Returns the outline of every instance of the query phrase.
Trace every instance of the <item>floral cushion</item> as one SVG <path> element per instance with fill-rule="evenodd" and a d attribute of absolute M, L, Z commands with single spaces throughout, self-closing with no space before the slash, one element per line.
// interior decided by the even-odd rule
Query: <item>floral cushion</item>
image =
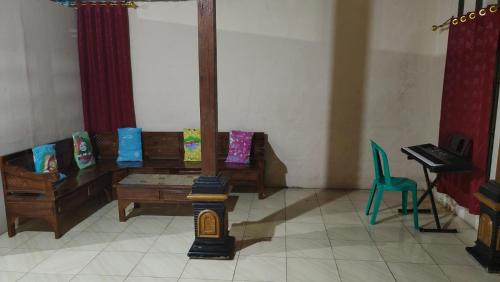
<path fill-rule="evenodd" d="M 249 160 L 252 142 L 254 132 L 250 132 L 234 130 L 230 132 L 230 139 L 229 150 L 226 162 L 231 163 L 238 163 L 247 164 L 251 161 Z"/>

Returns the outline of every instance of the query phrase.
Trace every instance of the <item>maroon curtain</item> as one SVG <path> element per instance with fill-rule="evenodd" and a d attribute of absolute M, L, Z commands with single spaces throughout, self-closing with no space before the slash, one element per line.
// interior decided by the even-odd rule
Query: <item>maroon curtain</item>
<path fill-rule="evenodd" d="M 479 204 L 473 195 L 485 181 L 488 155 L 490 118 L 492 107 L 492 103 L 496 66 L 499 35 L 500 12 L 492 13 L 488 12 L 485 16 L 477 16 L 474 20 L 450 26 L 442 102 L 439 138 L 439 146 L 446 146 L 450 134 L 461 133 L 472 139 L 471 159 L 475 168 L 469 173 L 455 173 L 443 174 L 438 184 L 438 190 L 451 196 L 460 205 L 468 208 L 471 213 L 479 214 Z"/>
<path fill-rule="evenodd" d="M 132 80 L 130 52 L 128 12 L 126 7 L 115 5 L 80 5 L 78 9 L 78 41 L 82 95 L 85 129 L 90 132 L 97 133 L 114 131 L 121 127 L 135 127 L 135 118 L 132 88 Z"/>

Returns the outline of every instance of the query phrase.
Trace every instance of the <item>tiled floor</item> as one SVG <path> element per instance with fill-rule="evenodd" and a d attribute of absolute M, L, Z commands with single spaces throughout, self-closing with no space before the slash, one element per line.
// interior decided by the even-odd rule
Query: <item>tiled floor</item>
<path fill-rule="evenodd" d="M 74 228 L 61 239 L 54 241 L 52 233 L 39 231 L 25 231 L 10 239 L 4 233 L 0 238 L 0 281 L 180 281 L 184 282 L 207 281 L 342 281 L 346 282 L 371 281 L 500 281 L 500 276 L 488 274 L 467 254 L 464 248 L 475 240 L 475 231 L 462 221 L 446 213 L 441 213 L 444 224 L 461 229 L 459 234 L 435 234 L 414 232 L 412 216 L 401 216 L 396 213 L 401 194 L 385 193 L 377 226 L 368 226 L 368 218 L 362 213 L 369 191 L 334 191 L 289 189 L 278 191 L 265 200 L 257 200 L 255 194 L 233 194 L 234 209 L 230 214 L 231 232 L 237 239 L 238 251 L 233 261 L 188 260 L 186 253 L 193 240 L 193 222 L 187 206 L 167 215 L 139 215 L 131 218 L 125 223 L 118 223 L 116 202 L 110 203 Z M 431 215 L 420 215 L 421 223 L 428 226 L 432 225 L 433 220 Z"/>

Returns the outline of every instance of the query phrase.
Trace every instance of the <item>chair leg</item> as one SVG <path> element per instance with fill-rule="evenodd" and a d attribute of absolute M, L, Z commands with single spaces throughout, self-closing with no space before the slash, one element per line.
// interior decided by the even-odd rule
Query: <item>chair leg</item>
<path fill-rule="evenodd" d="M 371 225 L 373 225 L 376 223 L 376 219 L 378 214 L 380 203 L 382 199 L 383 193 L 383 189 L 378 189 L 374 208 L 370 222 Z"/>
<path fill-rule="evenodd" d="M 415 229 L 419 230 L 418 213 L 418 206 L 417 191 L 416 189 L 412 191 L 413 210 L 413 215 L 414 225 Z"/>
<path fill-rule="evenodd" d="M 402 191 L 402 213 L 403 215 L 407 215 L 407 208 L 408 196 L 408 192 L 406 191 Z"/>
<path fill-rule="evenodd" d="M 365 215 L 369 215 L 370 210 L 373 202 L 373 198 L 377 188 L 377 183 L 374 181 L 372 185 L 372 187 L 369 198 L 367 204 L 366 208 L 365 209 Z"/>

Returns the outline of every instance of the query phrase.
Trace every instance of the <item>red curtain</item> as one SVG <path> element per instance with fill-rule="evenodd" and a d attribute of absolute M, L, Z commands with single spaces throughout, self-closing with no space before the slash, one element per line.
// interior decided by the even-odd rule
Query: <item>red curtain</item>
<path fill-rule="evenodd" d="M 117 5 L 78 5 L 78 40 L 80 67 L 83 106 L 85 129 L 90 132 L 97 133 L 114 131 L 121 127 L 135 127 L 135 116 L 132 89 L 132 74 L 131 69 L 128 12 L 126 7 Z"/>
<path fill-rule="evenodd" d="M 439 141 L 439 146 L 446 146 L 450 133 L 461 133 L 472 139 L 471 160 L 475 168 L 469 173 L 455 173 L 443 174 L 438 184 L 438 191 L 446 193 L 456 200 L 458 204 L 469 209 L 472 214 L 479 214 L 479 204 L 473 195 L 485 181 L 488 155 L 490 119 L 495 78 L 500 25 L 500 12 L 493 13 L 487 12 L 486 16 L 478 16 L 471 21 L 467 14 L 467 22 L 450 26 L 442 102 Z"/>

